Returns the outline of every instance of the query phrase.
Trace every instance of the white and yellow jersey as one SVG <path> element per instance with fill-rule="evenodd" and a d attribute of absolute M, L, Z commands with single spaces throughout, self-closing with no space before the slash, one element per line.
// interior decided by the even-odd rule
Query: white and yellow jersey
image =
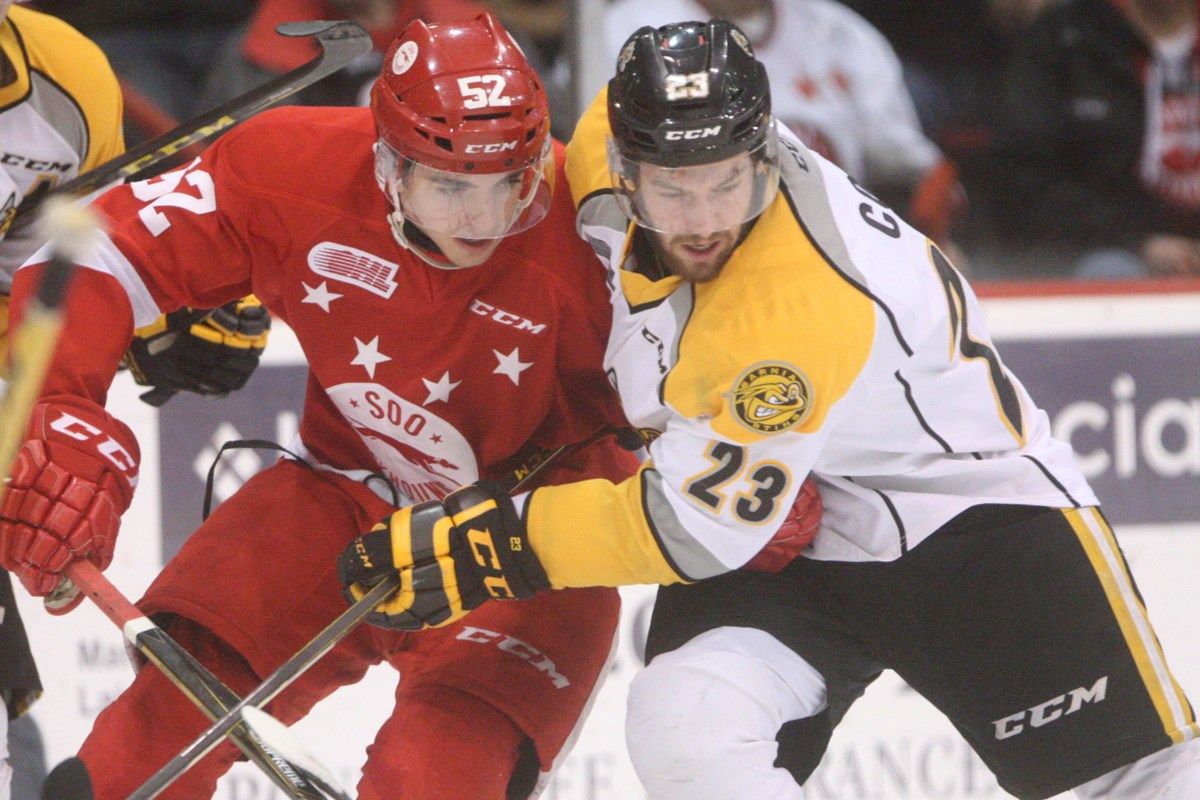
<path fill-rule="evenodd" d="M 654 281 L 638 272 L 631 228 L 612 196 L 604 148 L 608 127 L 603 94 L 580 121 L 568 150 L 567 174 L 579 208 L 578 226 L 608 268 L 614 321 L 605 361 L 632 424 L 658 432 L 640 474 L 617 486 L 600 480 L 536 490 L 526 504 L 530 539 L 554 586 L 673 582 L 711 577 L 744 564 L 771 538 L 810 471 L 820 481 L 825 512 L 820 533 L 807 555 L 821 560 L 896 560 L 964 509 L 987 502 L 1076 508 L 1097 503 L 1066 444 L 1051 438 L 1048 419 L 996 356 L 975 294 L 937 248 L 836 167 L 781 130 L 781 191 L 737 248 L 717 279 L 690 285 L 673 276 Z"/>
<path fill-rule="evenodd" d="M 123 153 L 121 94 L 114 73 L 99 48 L 60 19 L 14 5 L 0 24 L 0 48 L 7 63 L 0 76 L 0 198 L 0 294 L 8 294 L 14 271 L 41 245 L 28 224 L 10 230 L 16 210 L 25 199 L 43 192 Z"/>

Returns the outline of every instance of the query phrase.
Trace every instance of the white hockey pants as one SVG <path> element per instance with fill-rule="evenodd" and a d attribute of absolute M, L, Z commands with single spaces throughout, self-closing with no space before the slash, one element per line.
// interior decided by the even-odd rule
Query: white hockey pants
<path fill-rule="evenodd" d="M 632 762 L 650 800 L 804 800 L 805 792 L 785 769 L 774 767 L 777 749 L 776 734 L 785 721 L 814 715 L 825 708 L 825 687 L 820 675 L 802 659 L 765 632 L 745 628 L 723 628 L 700 635 L 680 649 L 657 656 L 632 682 L 627 703 L 626 736 Z"/>

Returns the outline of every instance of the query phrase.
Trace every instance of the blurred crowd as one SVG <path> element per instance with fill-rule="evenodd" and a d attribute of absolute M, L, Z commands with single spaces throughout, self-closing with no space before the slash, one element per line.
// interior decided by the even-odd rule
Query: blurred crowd
<path fill-rule="evenodd" d="M 558 137 L 569 137 L 582 93 L 596 90 L 573 82 L 576 51 L 614 63 L 622 42 L 637 26 L 719 15 L 740 23 L 771 73 L 776 114 L 811 147 L 840 165 L 952 252 L 962 268 L 977 280 L 1112 279 L 1200 276 L 1200 3 L 1190 0 L 809 0 L 611 0 L 605 8 L 604 30 L 575 31 L 573 0 L 41 0 L 29 4 L 67 20 L 101 45 L 123 83 L 129 143 L 145 139 L 303 63 L 316 53 L 311 40 L 278 37 L 274 27 L 284 21 L 350 18 L 365 26 L 375 40 L 376 51 L 290 101 L 319 104 L 361 104 L 388 41 L 411 19 L 443 20 L 470 16 L 489 7 L 514 34 L 548 86 Z"/>

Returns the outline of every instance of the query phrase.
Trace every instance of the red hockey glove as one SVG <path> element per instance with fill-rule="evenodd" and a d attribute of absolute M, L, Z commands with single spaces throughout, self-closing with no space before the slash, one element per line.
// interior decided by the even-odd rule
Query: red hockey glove
<path fill-rule="evenodd" d="M 743 569 L 766 572 L 779 572 L 796 558 L 807 545 L 816 537 L 821 521 L 823 508 L 821 498 L 814 480 L 809 476 L 802 485 L 798 496 L 779 529 L 768 543 L 745 565 Z"/>
<path fill-rule="evenodd" d="M 497 484 L 484 482 L 470 485 L 448 495 L 443 502 L 426 502 L 397 511 L 366 534 L 355 539 L 338 558 L 339 575 L 349 602 L 355 602 L 390 572 L 401 572 L 401 589 L 366 618 L 373 624 L 393 629 L 410 630 L 448 625 L 489 599 L 523 599 L 551 586 L 545 572 L 529 545 L 525 527 L 516 514 L 512 501 Z"/>
<path fill-rule="evenodd" d="M 112 559 L 120 515 L 129 507 L 137 477 L 139 450 L 130 429 L 94 403 L 79 397 L 48 398 L 34 407 L 23 444 L 14 460 L 0 515 L 0 565 L 18 575 L 25 588 L 34 596 L 46 596 L 56 587 L 67 564 L 84 556 L 103 570 Z M 69 596 L 56 611 L 65 612 L 78 603 L 79 596 Z"/>

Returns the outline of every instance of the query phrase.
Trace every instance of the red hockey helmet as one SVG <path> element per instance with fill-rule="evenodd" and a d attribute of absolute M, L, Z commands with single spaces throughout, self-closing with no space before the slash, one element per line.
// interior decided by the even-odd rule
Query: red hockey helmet
<path fill-rule="evenodd" d="M 424 230 L 476 239 L 497 238 L 525 230 L 543 217 L 549 206 L 550 191 L 545 174 L 551 155 L 547 98 L 542 83 L 511 37 L 490 14 L 484 13 L 468 23 L 427 24 L 419 20 L 409 24 L 386 52 L 383 69 L 371 92 L 371 106 L 378 133 L 376 175 L 395 210 L 391 218 L 398 239 L 407 247 L 402 227 L 406 218 Z M 435 180 L 443 187 L 466 185 L 473 195 L 413 197 L 416 177 Z M 480 215 L 471 203 L 486 203 L 492 206 Z"/>

